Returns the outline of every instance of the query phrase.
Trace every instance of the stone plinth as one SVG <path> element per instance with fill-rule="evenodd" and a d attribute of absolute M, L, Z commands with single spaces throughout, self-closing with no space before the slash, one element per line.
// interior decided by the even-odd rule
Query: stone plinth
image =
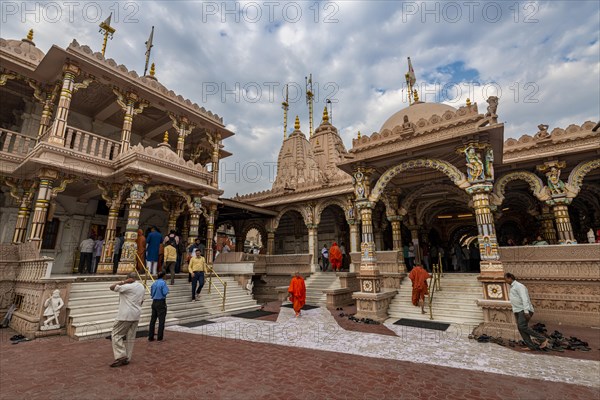
<path fill-rule="evenodd" d="M 388 317 L 388 309 L 393 297 L 397 294 L 397 290 L 389 290 L 384 292 L 374 293 L 356 292 L 351 296 L 356 302 L 357 309 L 356 318 L 370 318 L 379 322 L 384 322 Z"/>

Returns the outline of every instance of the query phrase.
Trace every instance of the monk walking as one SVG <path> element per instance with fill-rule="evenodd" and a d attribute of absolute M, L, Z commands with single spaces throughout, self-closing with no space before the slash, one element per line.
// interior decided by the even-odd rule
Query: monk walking
<path fill-rule="evenodd" d="M 329 251 L 329 260 L 332 267 L 332 270 L 335 271 L 339 272 L 341 270 L 343 257 L 341 251 L 336 242 L 334 242 L 330 248 Z"/>
<path fill-rule="evenodd" d="M 293 303 L 293 310 L 294 308 L 296 318 L 301 316 L 301 308 L 305 305 L 306 297 L 306 289 L 305 282 L 303 278 L 299 272 L 295 272 L 291 280 L 290 285 L 288 289 L 289 296 L 289 300 Z"/>
<path fill-rule="evenodd" d="M 411 279 L 412 283 L 412 302 L 414 306 L 419 306 L 419 302 L 421 302 L 421 310 L 424 315 L 425 313 L 424 307 L 425 305 L 425 297 L 428 293 L 427 279 L 430 278 L 430 274 L 421 267 L 423 266 L 416 264 L 412 270 L 409 275 L 409 279 Z"/>
<path fill-rule="evenodd" d="M 137 248 L 136 267 L 138 271 L 142 271 L 145 262 L 146 244 L 146 239 L 143 233 L 143 229 L 138 229 L 137 234 L 137 238 L 136 240 Z"/>

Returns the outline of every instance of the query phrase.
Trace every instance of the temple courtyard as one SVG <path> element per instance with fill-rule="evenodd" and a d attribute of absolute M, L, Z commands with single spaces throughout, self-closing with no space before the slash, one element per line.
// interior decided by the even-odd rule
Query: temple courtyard
<path fill-rule="evenodd" d="M 112 353 L 110 342 L 104 338 L 78 341 L 65 336 L 51 337 L 11 344 L 12 330 L 1 330 L 0 399 L 177 399 L 200 398 L 223 399 L 358 399 L 598 399 L 600 395 L 600 330 L 552 326 L 547 329 L 559 329 L 565 336 L 574 335 L 589 343 L 591 351 L 527 352 L 491 343 L 480 343 L 467 337 L 469 331 L 459 325 L 453 325 L 445 331 L 398 326 L 390 322 L 380 325 L 355 323 L 339 315 L 352 313 L 355 309 L 331 310 L 321 307 L 303 311 L 302 318 L 294 319 L 293 310 L 272 301 L 258 318 L 223 317 L 185 326 L 168 326 L 164 342 L 149 342 L 139 331 L 130 365 L 111 369 Z"/>

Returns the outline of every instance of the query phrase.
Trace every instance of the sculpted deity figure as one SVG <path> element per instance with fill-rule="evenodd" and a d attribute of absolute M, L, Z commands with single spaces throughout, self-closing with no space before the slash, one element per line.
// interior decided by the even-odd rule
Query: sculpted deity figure
<path fill-rule="evenodd" d="M 560 176 L 561 170 L 556 166 L 551 166 L 547 174 L 547 181 L 549 189 L 552 194 L 563 194 L 566 188 L 564 182 L 560 180 Z"/>
<path fill-rule="evenodd" d="M 493 150 L 490 146 L 486 149 L 485 158 L 485 178 L 488 179 L 494 179 L 494 166 L 493 168 L 494 156 Z"/>
<path fill-rule="evenodd" d="M 486 256 L 489 257 L 492 255 L 492 246 L 490 241 L 490 237 L 486 235 L 485 237 L 484 235 L 483 243 L 484 251 Z"/>
<path fill-rule="evenodd" d="M 492 122 L 493 123 L 497 123 L 497 119 L 498 115 L 496 114 L 499 101 L 498 97 L 496 96 L 490 96 L 487 100 L 488 105 L 487 110 L 487 114 L 486 112 L 485 117 L 487 117 L 491 118 Z"/>
<path fill-rule="evenodd" d="M 47 299 L 44 303 L 45 309 L 43 315 L 46 319 L 43 323 L 43 328 L 47 329 L 60 327 L 59 317 L 60 311 L 65 304 L 60 296 L 60 291 L 57 289 L 53 291 L 52 296 Z"/>
<path fill-rule="evenodd" d="M 468 180 L 471 182 L 484 179 L 483 178 L 484 167 L 480 157 L 473 146 L 470 146 L 465 149 L 467 171 L 468 175 Z"/>

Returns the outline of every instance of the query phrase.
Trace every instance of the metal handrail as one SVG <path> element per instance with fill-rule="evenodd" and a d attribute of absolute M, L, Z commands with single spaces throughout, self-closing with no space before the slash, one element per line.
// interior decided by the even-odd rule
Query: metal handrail
<path fill-rule="evenodd" d="M 208 265 L 207 266 L 207 267 L 209 271 L 209 285 L 208 292 L 210 295 L 211 291 L 211 287 L 215 286 L 214 287 L 222 299 L 222 311 L 225 311 L 225 307 L 227 287 L 227 282 L 223 281 L 219 275 L 215 272 L 212 266 Z M 223 286 L 223 292 L 221 292 L 217 286 L 212 282 L 212 278 L 213 274 L 220 281 Z"/>
<path fill-rule="evenodd" d="M 430 280 L 429 303 L 429 308 L 430 320 L 433 320 L 433 316 L 432 307 L 434 295 L 436 290 L 441 291 L 441 286 L 440 282 L 441 274 L 441 264 L 433 264 L 433 270 L 432 275 Z"/>
<path fill-rule="evenodd" d="M 136 266 L 134 264 L 134 269 L 137 274 L 139 279 L 142 281 L 144 286 L 148 292 L 149 293 L 150 293 L 150 289 L 147 284 L 147 280 L 148 276 L 149 276 L 153 284 L 155 282 L 154 278 L 152 276 L 149 272 L 147 268 L 144 264 L 144 263 L 138 254 L 136 254 L 136 258 L 140 263 L 141 264 L 144 271 L 144 276 L 143 280 Z"/>

